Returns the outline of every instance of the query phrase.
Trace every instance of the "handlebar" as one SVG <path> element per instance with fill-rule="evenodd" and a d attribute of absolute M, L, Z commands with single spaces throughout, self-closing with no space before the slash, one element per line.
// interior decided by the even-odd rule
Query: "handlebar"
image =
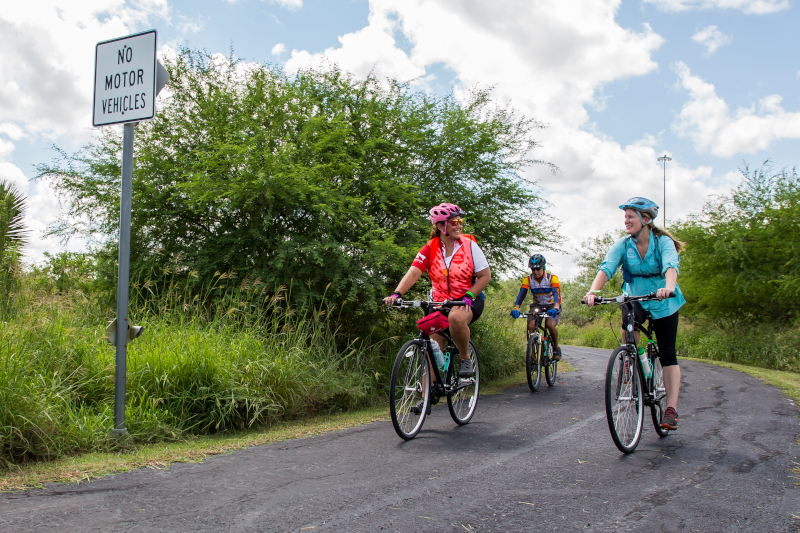
<path fill-rule="evenodd" d="M 463 301 L 457 301 L 447 300 L 440 302 L 425 300 L 421 300 L 405 301 L 400 298 L 398 298 L 393 305 L 389 306 L 392 308 L 403 309 L 418 307 L 425 309 L 431 307 L 436 307 L 449 308 L 468 305 Z"/>
<path fill-rule="evenodd" d="M 635 301 L 643 301 L 658 300 L 657 294 L 655 291 L 648 294 L 639 296 L 632 296 L 620 295 L 615 297 L 607 298 L 596 296 L 594 303 L 601 305 L 613 303 L 623 304 Z M 665 298 L 672 298 L 676 297 L 676 293 L 672 290 Z M 582 304 L 587 304 L 584 298 L 581 301 Z"/>
<path fill-rule="evenodd" d="M 548 314 L 546 309 L 542 309 L 536 308 L 535 307 L 534 312 L 524 313 L 521 312 L 519 316 L 524 318 L 533 317 L 537 316 L 545 318 L 552 318 Z"/>

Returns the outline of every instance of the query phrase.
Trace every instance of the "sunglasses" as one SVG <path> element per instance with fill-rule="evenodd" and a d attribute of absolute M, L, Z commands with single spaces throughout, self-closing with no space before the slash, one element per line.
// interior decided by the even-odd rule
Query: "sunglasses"
<path fill-rule="evenodd" d="M 458 217 L 456 218 L 452 218 L 447 221 L 453 225 L 462 225 L 466 222 L 465 221 L 463 218 Z"/>
<path fill-rule="evenodd" d="M 539 266 L 535 266 L 537 267 L 532 267 L 532 270 L 535 271 L 539 270 L 543 270 L 543 267 Z"/>

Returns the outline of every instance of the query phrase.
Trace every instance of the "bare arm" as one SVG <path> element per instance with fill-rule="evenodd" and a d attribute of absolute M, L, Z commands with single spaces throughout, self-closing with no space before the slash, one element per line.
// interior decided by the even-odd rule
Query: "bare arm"
<path fill-rule="evenodd" d="M 594 292 L 599 292 L 608 281 L 608 277 L 604 271 L 600 270 L 597 274 L 593 282 L 589 291 L 584 298 L 584 299 L 590 306 L 594 305 L 595 297 Z"/>
<path fill-rule="evenodd" d="M 668 296 L 668 294 L 675 291 L 677 280 L 678 274 L 676 268 L 668 268 L 665 274 L 666 284 L 665 288 L 658 289 L 657 296 L 662 299 Z"/>
<path fill-rule="evenodd" d="M 417 267 L 411 266 L 398 285 L 395 292 L 402 295 L 415 285 L 422 275 L 423 271 Z M 397 298 L 393 296 L 391 296 L 384 298 L 385 305 L 392 305 Z"/>
<path fill-rule="evenodd" d="M 486 268 L 476 273 L 476 281 L 469 291 L 473 294 L 477 296 L 487 287 L 491 280 L 491 273 L 490 268 Z"/>

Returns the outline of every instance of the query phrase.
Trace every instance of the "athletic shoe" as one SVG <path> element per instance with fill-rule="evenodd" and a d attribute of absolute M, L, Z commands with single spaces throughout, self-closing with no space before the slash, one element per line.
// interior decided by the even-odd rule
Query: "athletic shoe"
<path fill-rule="evenodd" d="M 562 353 L 560 347 L 558 348 L 553 348 L 552 353 L 552 357 L 550 358 L 554 361 L 560 361 L 562 356 Z"/>
<path fill-rule="evenodd" d="M 460 368 L 458 374 L 458 378 L 466 378 L 470 377 L 474 374 L 473 365 L 471 359 L 465 359 L 461 361 Z"/>
<path fill-rule="evenodd" d="M 661 429 L 670 430 L 676 430 L 678 425 L 678 414 L 675 409 L 671 407 L 667 407 L 662 419 L 660 426 Z"/>
<path fill-rule="evenodd" d="M 413 414 L 418 415 L 419 415 L 423 412 L 422 411 L 424 400 L 422 400 L 408 410 Z M 427 408 L 426 411 L 426 415 L 430 415 L 431 413 L 431 404 L 429 403 Z"/>

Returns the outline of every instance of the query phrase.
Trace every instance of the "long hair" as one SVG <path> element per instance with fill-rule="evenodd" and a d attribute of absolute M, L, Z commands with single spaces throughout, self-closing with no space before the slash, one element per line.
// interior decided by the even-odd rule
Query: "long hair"
<path fill-rule="evenodd" d="M 657 237 L 666 236 L 670 238 L 673 242 L 676 250 L 679 254 L 683 252 L 685 248 L 685 243 L 676 239 L 668 230 L 655 226 L 653 222 L 651 221 L 646 224 L 650 229 L 651 233 Z"/>
<path fill-rule="evenodd" d="M 430 239 L 440 237 L 441 233 L 436 224 L 435 223 L 432 227 L 430 235 Z"/>

